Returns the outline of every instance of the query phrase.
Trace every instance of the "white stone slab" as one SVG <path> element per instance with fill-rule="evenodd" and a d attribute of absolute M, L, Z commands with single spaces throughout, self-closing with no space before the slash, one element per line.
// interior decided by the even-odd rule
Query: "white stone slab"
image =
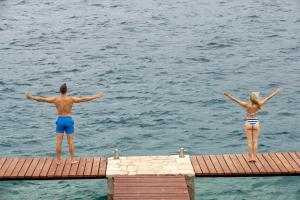
<path fill-rule="evenodd" d="M 177 155 L 170 156 L 141 156 L 121 157 L 117 161 L 112 158 L 108 158 L 107 169 L 106 175 L 108 176 L 124 175 L 128 174 L 129 175 L 184 175 L 193 176 L 195 175 L 189 156 L 187 155 L 183 158 L 181 158 Z"/>

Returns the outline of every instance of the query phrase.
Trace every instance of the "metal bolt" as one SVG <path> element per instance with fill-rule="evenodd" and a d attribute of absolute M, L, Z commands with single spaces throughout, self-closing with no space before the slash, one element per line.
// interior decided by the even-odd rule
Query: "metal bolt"
<path fill-rule="evenodd" d="M 179 156 L 180 158 L 184 158 L 185 156 L 185 150 L 182 146 L 179 151 Z"/>
<path fill-rule="evenodd" d="M 119 149 L 117 148 L 115 149 L 114 150 L 114 159 L 119 159 L 120 153 Z"/>

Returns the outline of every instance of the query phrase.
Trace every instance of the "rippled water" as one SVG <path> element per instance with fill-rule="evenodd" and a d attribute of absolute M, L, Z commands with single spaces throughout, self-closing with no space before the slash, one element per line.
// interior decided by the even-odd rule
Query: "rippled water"
<path fill-rule="evenodd" d="M 113 148 L 120 147 L 122 155 L 160 155 L 177 154 L 177 149 L 183 145 L 191 154 L 246 152 L 246 139 L 243 132 L 244 111 L 223 97 L 223 91 L 227 90 L 236 96 L 245 100 L 251 90 L 261 90 L 264 97 L 278 87 L 283 87 L 286 91 L 271 101 L 260 114 L 262 129 L 260 140 L 260 151 L 299 151 L 300 69 L 300 0 L 252 0 L 248 1 L 228 0 L 151 0 L 147 1 L 133 0 L 76 0 L 45 1 L 33 0 L 0 0 L 0 125 L 0 156 L 54 156 L 55 139 L 54 128 L 56 113 L 53 106 L 26 100 L 22 94 L 29 89 L 34 94 L 44 96 L 57 95 L 59 85 L 63 82 L 68 82 L 71 95 L 83 96 L 102 91 L 108 95 L 102 100 L 74 106 L 74 115 L 77 135 L 76 144 L 78 156 L 111 155 Z M 197 199 L 283 199 L 295 200 L 300 199 L 300 179 L 296 177 L 238 178 L 197 179 Z M 0 182 L 0 199 L 105 199 L 106 191 L 106 181 L 80 181 Z M 64 155 L 67 155 L 67 145 L 64 143 Z"/>

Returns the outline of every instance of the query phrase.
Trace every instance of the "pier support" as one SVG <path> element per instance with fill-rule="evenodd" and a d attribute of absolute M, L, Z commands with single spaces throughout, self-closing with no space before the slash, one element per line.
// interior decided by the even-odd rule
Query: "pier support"
<path fill-rule="evenodd" d="M 113 200 L 114 188 L 114 177 L 107 177 L 107 200 Z"/>
<path fill-rule="evenodd" d="M 186 175 L 185 178 L 188 189 L 190 200 L 195 200 L 195 176 L 190 175 Z"/>

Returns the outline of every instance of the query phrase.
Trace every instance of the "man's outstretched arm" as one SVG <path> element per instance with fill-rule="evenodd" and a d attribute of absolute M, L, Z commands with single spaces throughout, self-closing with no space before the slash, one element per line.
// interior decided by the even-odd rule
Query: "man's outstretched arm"
<path fill-rule="evenodd" d="M 47 98 L 36 96 L 34 96 L 30 93 L 32 92 L 26 92 L 25 95 L 27 99 L 29 99 L 41 102 L 54 103 L 56 98 L 57 97 L 51 97 Z"/>
<path fill-rule="evenodd" d="M 76 103 L 86 102 L 89 101 L 103 97 L 105 94 L 103 93 L 97 93 L 96 95 L 83 97 L 81 98 L 76 97 L 72 97 L 73 102 Z"/>

